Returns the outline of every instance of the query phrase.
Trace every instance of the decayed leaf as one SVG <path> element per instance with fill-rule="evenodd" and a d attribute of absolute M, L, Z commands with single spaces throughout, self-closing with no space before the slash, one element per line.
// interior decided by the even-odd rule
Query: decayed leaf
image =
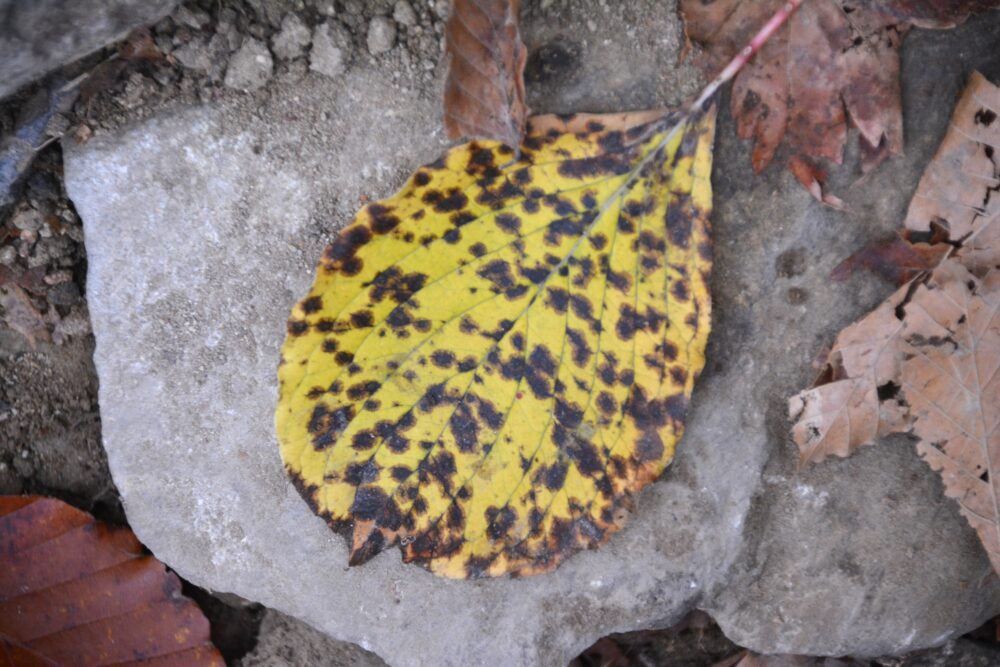
<path fill-rule="evenodd" d="M 196 605 L 181 594 L 180 581 L 151 556 L 147 556 L 131 531 L 107 526 L 57 500 L 37 497 L 0 496 L 0 653 L 10 665 L 63 665 L 84 666 L 113 665 L 153 665 L 157 667 L 224 666 L 222 657 L 210 642 L 208 623 Z"/>
<path fill-rule="evenodd" d="M 863 268 L 898 286 L 908 283 L 922 273 L 935 267 L 953 248 L 945 242 L 927 243 L 912 243 L 902 238 L 897 238 L 891 241 L 869 244 L 840 263 L 831 273 L 831 280 L 844 281 L 858 270 Z"/>
<path fill-rule="evenodd" d="M 362 563 L 390 545 L 401 544 L 404 558 L 451 578 L 543 573 L 577 550 L 598 546 L 620 527 L 633 493 L 661 475 L 681 435 L 690 394 L 701 368 L 710 323 L 708 277 L 711 261 L 709 230 L 711 152 L 715 109 L 693 117 L 657 113 L 533 118 L 519 154 L 496 142 L 468 142 L 418 171 L 395 197 L 365 207 L 325 252 L 312 290 L 293 310 L 282 355 L 276 425 L 287 470 L 307 502 L 334 528 L 350 533 L 351 564 Z"/>
<path fill-rule="evenodd" d="M 790 164 L 800 181 L 806 172 L 818 173 L 810 161 L 822 158 L 841 163 L 849 119 L 859 130 L 863 171 L 868 172 L 888 157 L 902 153 L 903 141 L 899 78 L 899 44 L 912 23 L 927 27 L 949 27 L 964 19 L 970 11 L 998 5 L 996 0 L 955 2 L 900 0 L 870 0 L 860 3 L 848 0 L 811 0 L 805 3 L 733 82 L 732 111 L 740 137 L 754 140 L 752 163 L 758 173 L 771 162 L 780 143 L 786 139 L 795 157 Z M 717 71 L 726 60 L 739 51 L 751 33 L 785 0 L 680 0 L 688 38 L 705 49 L 702 65 L 710 72 Z M 821 179 L 808 179 L 803 182 L 816 198 L 823 202 Z"/>
<path fill-rule="evenodd" d="M 523 74 L 527 53 L 520 36 L 518 24 L 519 0 L 455 0 L 446 28 L 446 44 L 450 59 L 444 98 L 445 127 L 450 138 L 474 137 L 498 140 L 511 147 L 518 146 L 523 136 L 529 111 L 526 105 Z"/>
<path fill-rule="evenodd" d="M 4 323 L 27 338 L 33 348 L 38 342 L 50 342 L 50 336 L 43 317 L 34 306 L 25 292 L 16 284 L 10 282 L 0 286 L 0 317 Z"/>
<path fill-rule="evenodd" d="M 843 331 L 836 340 L 825 367 L 814 386 L 789 400 L 789 412 L 794 421 L 793 438 L 800 449 L 801 463 L 814 463 L 831 454 L 844 456 L 886 434 L 910 429 L 913 417 L 900 390 L 901 335 L 907 323 L 908 304 L 921 285 L 912 282 L 900 288 L 876 310 Z M 1000 107 L 1000 89 L 975 72 L 952 117 L 952 126 L 925 172 L 915 194 L 906 219 L 906 236 L 915 242 L 911 247 L 927 259 L 953 252 L 964 266 L 980 275 L 1000 264 L 1000 225 L 993 224 L 1000 214 L 997 193 L 1000 188 L 1000 166 L 994 158 L 994 146 L 1000 146 L 1000 121 L 993 122 Z M 945 233 L 952 243 L 961 243 L 957 249 L 940 239 Z M 907 253 L 901 252 L 897 256 L 905 265 Z M 925 270 L 921 272 L 924 282 L 931 277 Z"/>

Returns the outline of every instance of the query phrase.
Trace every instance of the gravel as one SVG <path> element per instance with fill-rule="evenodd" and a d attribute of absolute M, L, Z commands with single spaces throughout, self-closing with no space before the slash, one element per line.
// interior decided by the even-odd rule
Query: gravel
<path fill-rule="evenodd" d="M 266 85 L 273 73 L 273 59 L 268 49 L 261 41 L 248 37 L 229 62 L 224 81 L 226 86 L 243 91 L 254 91 Z"/>
<path fill-rule="evenodd" d="M 389 51 L 394 44 L 396 37 L 396 25 L 394 21 L 386 17 L 378 16 L 372 19 L 369 25 L 367 36 L 367 42 L 368 50 L 371 55 L 378 55 Z"/>

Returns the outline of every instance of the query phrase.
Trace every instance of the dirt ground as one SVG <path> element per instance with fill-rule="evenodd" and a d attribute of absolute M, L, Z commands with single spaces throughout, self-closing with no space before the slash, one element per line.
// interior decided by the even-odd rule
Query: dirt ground
<path fill-rule="evenodd" d="M 124 525 L 125 515 L 103 452 L 92 339 L 84 294 L 87 260 L 80 221 L 64 190 L 59 142 L 42 150 L 22 182 L 16 205 L 0 211 L 0 285 L 16 285 L 48 328 L 48 339 L 29 340 L 24 321 L 15 321 L 9 309 L 0 308 L 0 494 L 40 494 L 58 497 L 107 521 Z M 217 54 L 247 36 L 270 42 L 282 28 L 282 18 L 293 10 L 312 26 L 324 19 L 327 6 L 335 3 L 316 0 L 190 0 L 172 16 L 153 26 L 148 36 L 159 55 L 106 60 L 119 48 L 108 49 L 68 68 L 70 74 L 96 69 L 72 109 L 59 117 L 68 140 L 84 141 L 95 132 L 111 132 L 129 122 L 177 106 L 209 101 L 225 93 L 224 59 Z M 253 604 L 188 586 L 187 591 L 199 603 L 212 623 L 214 640 L 230 664 L 263 665 L 380 664 L 376 657 L 331 641 L 300 623 Z M 739 651 L 707 617 L 696 615 L 673 629 L 632 633 L 603 640 L 577 661 L 579 665 L 710 665 Z M 379 57 L 392 58 L 399 86 L 416 87 L 432 99 L 439 95 L 441 34 L 448 1 L 412 2 L 413 20 L 396 38 L 403 46 Z M 992 625 L 944 648 L 906 659 L 886 658 L 877 665 L 1000 664 L 1000 648 Z M 366 28 L 372 16 L 399 13 L 392 0 L 336 1 L 336 18 L 349 32 L 358 57 L 368 57 Z M 528 80 L 538 84 L 573 63 L 573 43 L 551 43 L 531 57 Z M 30 88 L 0 104 L 0 136 L 8 135 L 25 114 L 36 88 Z M 277 59 L 274 76 L 304 74 L 304 59 Z M 552 4 L 548 0 L 525 1 L 527 12 Z M 555 100 L 554 104 L 572 107 L 573 100 Z M 267 640 L 257 638 L 262 627 L 267 628 Z"/>

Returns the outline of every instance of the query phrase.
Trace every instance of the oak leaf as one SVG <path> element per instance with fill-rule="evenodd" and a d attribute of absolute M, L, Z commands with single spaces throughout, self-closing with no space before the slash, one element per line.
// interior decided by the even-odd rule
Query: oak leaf
<path fill-rule="evenodd" d="M 523 136 L 529 111 L 525 103 L 524 73 L 527 51 L 520 37 L 518 21 L 519 0 L 455 0 L 445 30 L 446 46 L 450 59 L 444 94 L 444 122 L 449 138 L 481 138 L 498 140 L 511 147 L 518 147 Z"/>
<path fill-rule="evenodd" d="M 710 178 L 715 109 L 693 115 L 647 113 L 533 117 L 519 152 L 496 141 L 472 141 L 419 169 L 396 196 L 366 206 L 323 254 L 312 289 L 293 310 L 281 359 L 276 427 L 287 472 L 308 503 L 333 529 L 349 534 L 352 565 L 398 543 L 405 561 L 419 563 L 439 575 L 462 578 L 545 572 L 579 549 L 597 547 L 622 525 L 633 494 L 662 474 L 682 433 L 690 394 L 702 366 L 710 322 Z"/>
<path fill-rule="evenodd" d="M 772 161 L 781 143 L 786 140 L 793 156 L 788 166 L 818 200 L 831 203 L 822 192 L 822 178 L 804 178 L 807 173 L 820 174 L 813 161 L 824 158 L 840 165 L 850 121 L 859 131 L 862 171 L 869 172 L 888 157 L 903 153 L 903 129 L 900 96 L 900 43 L 912 24 L 924 27 L 950 27 L 965 19 L 971 11 L 997 6 L 997 0 L 954 2 L 943 0 L 809 0 L 789 21 L 734 80 L 730 107 L 741 139 L 753 139 L 752 165 L 758 173 Z M 783 0 L 681 0 L 680 6 L 688 39 L 704 48 L 700 63 L 710 73 L 717 72 L 727 59 L 740 50 L 753 29 L 783 4 Z"/>
<path fill-rule="evenodd" d="M 38 497 L 0 496 L 0 654 L 6 658 L 5 664 L 94 666 L 103 665 L 210 666 L 223 667 L 225 661 L 210 642 L 208 622 L 194 602 L 182 596 L 180 580 L 146 552 L 130 530 L 108 526 L 58 500 Z"/>

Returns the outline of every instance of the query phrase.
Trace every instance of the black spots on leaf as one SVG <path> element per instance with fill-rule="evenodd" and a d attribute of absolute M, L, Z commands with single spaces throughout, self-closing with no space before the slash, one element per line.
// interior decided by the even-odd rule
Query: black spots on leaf
<path fill-rule="evenodd" d="M 626 272 L 617 272 L 606 266 L 605 271 L 608 284 L 626 295 L 631 291 L 632 277 Z"/>
<path fill-rule="evenodd" d="M 568 469 L 567 463 L 563 461 L 557 461 L 556 463 L 540 468 L 534 480 L 535 484 L 542 483 L 547 488 L 552 491 L 557 491 L 563 487 L 566 477 Z"/>
<path fill-rule="evenodd" d="M 683 424 L 688 408 L 688 400 L 683 394 L 679 394 L 657 399 L 648 400 L 642 388 L 636 388 L 631 395 L 627 405 L 627 413 L 633 420 L 639 430 L 655 430 L 672 423 L 676 426 Z"/>
<path fill-rule="evenodd" d="M 595 276 L 595 267 L 592 257 L 586 256 L 574 262 L 572 262 L 576 270 L 572 282 L 575 287 L 586 288 L 590 281 Z"/>
<path fill-rule="evenodd" d="M 450 495 L 452 490 L 452 479 L 456 472 L 456 467 L 454 457 L 449 451 L 443 451 L 435 456 L 430 456 L 422 461 L 418 466 L 418 470 L 426 474 L 428 478 L 432 478 L 438 481 L 445 493 Z"/>
<path fill-rule="evenodd" d="M 460 506 L 456 503 L 451 503 L 446 512 L 446 526 L 452 530 L 459 531 L 464 528 L 465 522 L 464 512 Z"/>
<path fill-rule="evenodd" d="M 607 133 L 600 137 L 598 142 L 604 152 L 617 152 L 625 149 L 624 135 L 622 131 L 618 130 L 607 132 Z"/>
<path fill-rule="evenodd" d="M 477 242 L 469 247 L 469 251 L 474 257 L 478 258 L 484 256 L 487 252 L 487 248 L 482 242 Z"/>
<path fill-rule="evenodd" d="M 334 339 L 328 339 L 323 341 L 322 346 L 322 350 L 327 353 L 332 354 L 337 352 L 338 348 L 338 342 Z"/>
<path fill-rule="evenodd" d="M 606 236 L 602 233 L 597 233 L 587 238 L 593 248 L 596 250 L 603 250 L 607 246 L 608 240 Z"/>
<path fill-rule="evenodd" d="M 453 402 L 452 398 L 448 396 L 445 383 L 438 383 L 430 386 L 419 400 L 417 404 L 418 408 L 424 412 L 429 412 L 441 404 Z"/>
<path fill-rule="evenodd" d="M 503 415 L 497 411 L 495 405 L 490 401 L 486 399 L 480 398 L 477 404 L 477 410 L 480 418 L 491 430 L 498 431 L 503 423 Z"/>
<path fill-rule="evenodd" d="M 529 214 L 533 214 L 537 213 L 540 209 L 540 204 L 537 198 L 526 198 L 522 203 L 522 208 L 525 212 Z"/>
<path fill-rule="evenodd" d="M 461 239 L 461 234 L 460 229 L 454 228 L 447 231 L 442 237 L 443 240 L 448 243 L 453 245 L 458 243 Z"/>
<path fill-rule="evenodd" d="M 426 500 L 422 497 L 418 496 L 413 501 L 411 506 L 412 510 L 415 514 L 420 515 L 424 514 L 427 510 L 427 504 Z"/>
<path fill-rule="evenodd" d="M 688 290 L 687 284 L 682 281 L 676 281 L 671 286 L 671 293 L 675 299 L 681 302 L 685 302 L 689 300 L 690 296 Z"/>
<path fill-rule="evenodd" d="M 520 218 L 512 214 L 505 213 L 496 216 L 495 221 L 496 226 L 505 232 L 514 235 L 518 235 L 520 231 L 522 223 Z"/>
<path fill-rule="evenodd" d="M 316 400 L 327 392 L 323 387 L 317 386 L 312 388 L 311 388 L 307 394 L 307 397 L 311 400 Z"/>
<path fill-rule="evenodd" d="M 617 227 L 620 232 L 624 234 L 630 234 L 635 232 L 635 224 L 630 218 L 620 214 L 617 221 Z"/>
<path fill-rule="evenodd" d="M 379 469 L 373 460 L 369 460 L 363 463 L 353 463 L 347 466 L 345 470 L 344 479 L 347 483 L 353 486 L 360 486 L 374 482 L 379 479 Z"/>
<path fill-rule="evenodd" d="M 413 473 L 407 466 L 395 466 L 390 469 L 390 474 L 393 479 L 398 482 L 403 482 Z"/>
<path fill-rule="evenodd" d="M 370 204 L 368 210 L 372 218 L 371 223 L 371 228 L 374 233 L 379 234 L 386 234 L 396 228 L 400 223 L 399 217 L 392 214 L 392 210 L 385 206 L 380 204 Z"/>
<path fill-rule="evenodd" d="M 568 429 L 556 422 L 552 430 L 552 440 L 561 453 L 567 458 L 574 463 L 582 475 L 592 477 L 603 470 L 603 464 L 599 452 L 593 444 L 579 435 L 576 431 Z"/>
<path fill-rule="evenodd" d="M 543 374 L 550 376 L 554 376 L 557 369 L 556 361 L 549 349 L 544 345 L 536 345 L 530 355 L 529 360 L 529 364 Z"/>
<path fill-rule="evenodd" d="M 367 397 L 375 394 L 381 386 L 379 382 L 373 380 L 355 384 L 348 388 L 347 393 L 348 398 L 353 401 L 359 401 Z"/>
<path fill-rule="evenodd" d="M 345 351 L 340 351 L 335 353 L 334 359 L 337 364 L 341 366 L 346 366 L 352 363 L 354 357 L 353 353 Z"/>
<path fill-rule="evenodd" d="M 475 450 L 479 440 L 479 425 L 467 403 L 463 401 L 457 405 L 449 421 L 450 430 L 461 452 L 471 452 Z"/>
<path fill-rule="evenodd" d="M 472 370 L 477 367 L 478 363 L 475 357 L 471 356 L 467 356 L 467 357 L 460 361 L 457 367 L 460 373 L 464 373 Z"/>
<path fill-rule="evenodd" d="M 468 335 L 478 331 L 479 327 L 477 323 L 468 316 L 464 316 L 459 323 L 459 329 L 461 333 Z"/>
<path fill-rule="evenodd" d="M 334 330 L 335 326 L 335 321 L 329 318 L 325 318 L 316 322 L 315 325 L 316 330 L 323 333 L 328 333 Z"/>
<path fill-rule="evenodd" d="M 997 119 L 997 113 L 990 109 L 982 108 L 976 112 L 974 119 L 975 123 L 988 127 Z"/>
<path fill-rule="evenodd" d="M 469 201 L 467 196 L 459 188 L 451 188 L 445 193 L 431 189 L 423 194 L 422 201 L 428 205 L 432 205 L 435 211 L 443 213 L 462 210 L 468 205 Z"/>
<path fill-rule="evenodd" d="M 502 340 L 506 334 L 514 325 L 514 321 L 509 319 L 502 319 L 497 325 L 497 329 L 492 331 L 484 330 L 480 333 L 481 336 L 496 341 Z"/>
<path fill-rule="evenodd" d="M 307 314 L 312 314 L 321 310 L 323 306 L 322 298 L 317 295 L 309 297 L 302 302 L 302 310 Z"/>
<path fill-rule="evenodd" d="M 358 489 L 351 507 L 351 514 L 357 519 L 374 521 L 380 527 L 394 532 L 402 525 L 403 516 L 395 502 L 379 487 L 365 486 Z"/>
<path fill-rule="evenodd" d="M 350 316 L 350 320 L 352 327 L 356 329 L 373 327 L 374 321 L 374 317 L 372 311 L 368 310 L 355 311 Z"/>
<path fill-rule="evenodd" d="M 456 358 L 454 354 L 447 350 L 443 350 L 439 349 L 434 351 L 430 356 L 432 363 L 437 367 L 445 369 L 450 368 L 455 362 Z"/>
<path fill-rule="evenodd" d="M 423 187 L 429 184 L 431 180 L 431 176 L 425 171 L 418 170 L 414 175 L 414 183 L 418 186 Z"/>
<path fill-rule="evenodd" d="M 569 294 L 565 289 L 557 287 L 548 287 L 546 290 L 546 296 L 544 304 L 559 313 L 566 312 L 569 301 Z"/>
<path fill-rule="evenodd" d="M 678 367 L 674 367 L 670 369 L 670 375 L 672 380 L 676 385 L 683 386 L 686 384 L 687 376 L 687 371 L 683 368 Z"/>
<path fill-rule="evenodd" d="M 356 255 L 359 248 L 369 242 L 372 237 L 371 230 L 365 225 L 354 225 L 344 230 L 324 251 L 323 259 L 325 267 L 330 270 L 336 270 L 346 275 L 351 276 L 359 273 L 364 264 Z"/>
<path fill-rule="evenodd" d="M 581 423 L 583 416 L 583 410 L 575 404 L 558 398 L 555 403 L 554 416 L 558 423 L 569 429 L 574 429 Z"/>
<path fill-rule="evenodd" d="M 656 430 L 645 430 L 640 435 L 636 444 L 636 448 L 635 452 L 636 458 L 640 463 L 646 463 L 660 460 L 664 454 L 665 448 L 661 437 Z"/>
<path fill-rule="evenodd" d="M 691 238 L 693 217 L 690 202 L 690 197 L 686 195 L 678 195 L 678 201 L 671 203 L 667 208 L 665 218 L 666 229 L 671 244 L 682 249 L 687 249 Z"/>
<path fill-rule="evenodd" d="M 604 415 L 609 416 L 613 415 L 617 409 L 617 403 L 611 393 L 602 390 L 597 397 L 597 407 Z"/>
<path fill-rule="evenodd" d="M 641 218 L 651 212 L 655 205 L 653 200 L 650 198 L 641 202 L 637 201 L 628 201 L 622 208 L 622 213 L 626 216 L 631 219 Z"/>
<path fill-rule="evenodd" d="M 511 271 L 510 263 L 505 260 L 499 259 L 490 261 L 476 272 L 479 276 L 489 281 L 493 284 L 492 290 L 497 293 L 513 288 L 516 283 Z"/>
<path fill-rule="evenodd" d="M 406 301 L 415 293 L 425 286 L 427 279 L 427 275 L 419 272 L 403 273 L 399 268 L 394 266 L 379 273 L 370 283 L 366 283 L 365 287 L 370 287 L 369 295 L 373 303 L 379 303 L 387 298 L 397 303 L 402 303 Z"/>
<path fill-rule="evenodd" d="M 471 213 L 464 211 L 453 214 L 450 218 L 450 222 L 457 228 L 465 225 L 476 220 L 478 217 Z"/>
<path fill-rule="evenodd" d="M 631 171 L 631 155 L 623 154 L 605 154 L 600 156 L 567 160 L 559 164 L 558 173 L 567 178 L 583 179 L 587 177 L 620 175 Z"/>
<path fill-rule="evenodd" d="M 548 267 L 544 265 L 538 265 L 534 267 L 529 267 L 523 266 L 519 267 L 519 273 L 524 277 L 528 279 L 531 283 L 536 285 L 544 282 L 549 275 L 550 271 Z"/>
<path fill-rule="evenodd" d="M 697 250 L 701 258 L 707 262 L 712 262 L 714 255 L 713 249 L 710 243 L 706 241 L 699 243 Z"/>
<path fill-rule="evenodd" d="M 306 321 L 290 319 L 287 324 L 287 331 L 290 336 L 300 336 L 306 333 L 310 327 Z"/>
<path fill-rule="evenodd" d="M 347 427 L 354 415 L 354 406 L 343 406 L 330 411 L 326 406 L 320 403 L 315 406 L 310 418 L 307 428 L 312 436 L 312 442 L 315 449 L 321 451 L 333 446 L 338 437 Z"/>
<path fill-rule="evenodd" d="M 487 576 L 489 568 L 492 562 L 493 558 L 488 556 L 479 557 L 481 556 L 470 555 L 466 561 L 464 568 L 466 573 L 466 577 L 470 580 L 475 580 L 483 578 Z"/>
<path fill-rule="evenodd" d="M 666 244 L 663 238 L 648 230 L 641 232 L 637 240 L 638 247 L 648 252 L 655 253 L 662 253 L 666 251 Z"/>
<path fill-rule="evenodd" d="M 617 377 L 616 365 L 612 360 L 607 360 L 598 367 L 598 377 L 605 386 L 612 386 L 616 383 Z"/>
<path fill-rule="evenodd" d="M 525 348 L 525 341 L 524 337 L 520 332 L 516 332 L 516 333 L 512 335 L 511 341 L 515 349 L 523 352 Z"/>
<path fill-rule="evenodd" d="M 573 361 L 578 367 L 583 368 L 587 367 L 592 356 L 593 352 L 585 336 L 579 331 L 567 326 L 566 333 L 571 349 L 571 356 Z"/>
<path fill-rule="evenodd" d="M 509 532 L 514 525 L 517 519 L 517 515 L 515 511 L 508 506 L 498 508 L 491 506 L 485 510 L 485 516 L 487 523 L 487 534 L 490 539 L 495 541 L 503 539 Z"/>
<path fill-rule="evenodd" d="M 650 326 L 649 322 L 646 317 L 641 315 L 629 304 L 621 304 L 619 311 L 619 318 L 616 324 L 616 334 L 623 340 L 627 341 L 633 339 L 637 331 L 645 329 Z"/>
<path fill-rule="evenodd" d="M 365 451 L 372 448 L 378 440 L 376 434 L 369 430 L 363 430 L 356 433 L 352 438 L 351 447 L 358 451 Z"/>
<path fill-rule="evenodd" d="M 582 195 L 581 199 L 581 203 L 585 209 L 593 209 L 597 207 L 598 203 L 595 197 L 591 193 L 587 192 Z"/>
<path fill-rule="evenodd" d="M 595 321 L 592 304 L 587 297 L 575 293 L 570 299 L 570 304 L 575 315 L 582 320 L 591 323 Z"/>
<path fill-rule="evenodd" d="M 583 232 L 588 221 L 580 218 L 573 218 L 565 217 L 554 220 L 547 228 L 544 237 L 545 243 L 551 246 L 555 246 L 560 245 L 563 237 L 569 237 L 574 238 L 578 236 Z"/>

